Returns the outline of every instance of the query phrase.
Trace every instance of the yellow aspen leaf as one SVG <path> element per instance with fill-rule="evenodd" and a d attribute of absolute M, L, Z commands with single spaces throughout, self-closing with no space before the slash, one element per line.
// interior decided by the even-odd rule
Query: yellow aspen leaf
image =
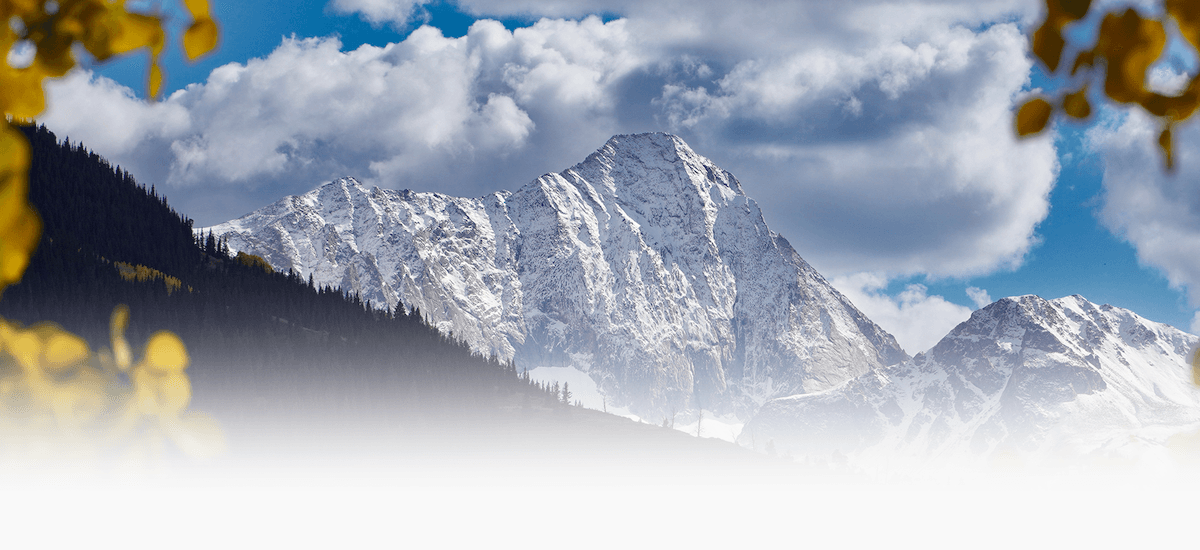
<path fill-rule="evenodd" d="M 9 340 L 6 347 L 9 353 L 25 370 L 27 375 L 41 370 L 38 360 L 41 349 L 41 344 L 36 335 L 28 331 L 20 331 Z"/>
<path fill-rule="evenodd" d="M 214 20 L 208 17 L 198 18 L 187 30 L 183 37 L 184 50 L 189 60 L 194 60 L 216 48 L 219 36 L 219 30 Z"/>
<path fill-rule="evenodd" d="M 1179 96 L 1165 96 L 1161 94 L 1151 92 L 1139 103 L 1146 111 L 1155 116 L 1166 119 L 1172 122 L 1188 119 L 1200 105 L 1200 90 L 1196 90 L 1200 80 L 1194 79 L 1192 85 Z"/>
<path fill-rule="evenodd" d="M 1047 124 L 1053 109 L 1050 103 L 1041 98 L 1035 98 L 1025 103 L 1018 111 L 1016 118 L 1016 128 L 1019 136 L 1023 137 L 1041 132 Z"/>
<path fill-rule="evenodd" d="M 1065 41 L 1058 29 L 1053 28 L 1048 25 L 1044 25 L 1034 33 L 1032 41 L 1032 52 L 1052 71 L 1056 71 L 1065 45 Z"/>
<path fill-rule="evenodd" d="M 53 369 L 59 369 L 68 366 L 88 357 L 90 352 L 87 343 L 81 338 L 72 334 L 58 330 L 46 340 L 45 359 L 47 366 Z"/>
<path fill-rule="evenodd" d="M 179 337 L 169 331 L 160 331 L 152 335 L 146 346 L 145 354 L 143 360 L 148 368 L 155 371 L 165 373 L 178 373 L 183 371 L 187 366 L 189 359 L 185 348 Z"/>
<path fill-rule="evenodd" d="M 112 342 L 114 361 L 118 369 L 122 371 L 128 370 L 132 363 L 132 353 L 131 348 L 124 336 L 124 332 L 128 321 L 129 313 L 128 307 L 122 304 L 115 307 L 110 320 L 110 338 Z"/>
<path fill-rule="evenodd" d="M 1172 141 L 1172 132 L 1169 125 L 1159 136 L 1158 143 L 1164 154 L 1165 158 L 1166 167 L 1168 171 L 1172 171 L 1174 168 L 1173 162 Z"/>
<path fill-rule="evenodd" d="M 1091 0 L 1057 0 L 1056 4 L 1061 13 L 1071 21 L 1081 19 L 1085 16 L 1090 8 Z"/>
<path fill-rule="evenodd" d="M 1062 107 L 1064 112 L 1073 117 L 1079 119 L 1084 119 L 1091 115 L 1091 108 L 1086 96 L 1087 87 L 1085 87 L 1075 92 L 1067 95 L 1063 99 Z"/>
<path fill-rule="evenodd" d="M 210 17 L 210 6 L 208 0 L 184 0 L 185 7 L 190 13 L 194 19 L 206 18 Z"/>
<path fill-rule="evenodd" d="M 158 397 L 158 402 L 160 409 L 160 413 L 176 418 L 187 406 L 190 401 L 191 393 L 190 381 L 187 376 L 181 373 L 174 373 L 157 377 L 155 391 Z"/>
<path fill-rule="evenodd" d="M 45 109 L 45 98 L 40 83 L 44 75 L 40 74 L 37 65 L 35 64 L 27 68 L 13 71 L 12 78 L 6 79 L 5 86 L 0 91 L 0 104 L 2 104 L 6 114 L 10 115 L 15 121 L 30 121 Z"/>
<path fill-rule="evenodd" d="M 1096 51 L 1108 60 L 1108 70 L 1105 81 L 1105 94 L 1115 101 L 1123 103 L 1140 102 L 1148 93 L 1144 86 L 1146 73 L 1150 66 L 1161 54 L 1165 45 L 1165 33 L 1161 22 L 1142 18 L 1134 9 L 1128 9 L 1119 16 L 1109 14 L 1102 20 Z"/>
<path fill-rule="evenodd" d="M 1183 38 L 1189 42 L 1193 48 L 1200 50 L 1200 4 L 1192 0 L 1164 0 L 1164 9 L 1176 22 Z"/>
<path fill-rule="evenodd" d="M 0 229 L 0 288 L 20 281 L 28 264 L 33 251 L 36 247 L 41 228 L 41 221 L 34 211 L 26 205 L 22 205 L 11 225 Z"/>
<path fill-rule="evenodd" d="M 149 48 L 153 51 L 161 50 L 164 40 L 164 33 L 161 26 L 161 21 L 156 17 L 132 13 L 128 13 L 119 19 L 120 23 L 119 30 L 110 38 L 109 50 L 112 54 L 119 55 L 143 47 Z"/>
<path fill-rule="evenodd" d="M 1062 30 L 1064 26 L 1085 16 L 1090 6 L 1090 0 L 1046 0 L 1047 16 L 1042 26 L 1037 29 L 1032 38 L 1032 50 L 1051 71 L 1056 71 L 1065 45 L 1065 40 L 1062 35 Z"/>
<path fill-rule="evenodd" d="M 1090 67 L 1094 65 L 1095 57 L 1095 52 L 1090 50 L 1079 53 L 1077 56 L 1070 73 L 1073 77 L 1081 68 Z"/>
<path fill-rule="evenodd" d="M 147 83 L 148 97 L 153 98 L 158 97 L 163 81 L 163 76 L 161 67 L 157 63 L 153 63 L 150 65 Z"/>

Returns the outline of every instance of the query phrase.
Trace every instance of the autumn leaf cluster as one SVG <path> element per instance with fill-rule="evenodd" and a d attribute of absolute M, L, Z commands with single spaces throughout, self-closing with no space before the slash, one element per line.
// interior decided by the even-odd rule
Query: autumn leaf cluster
<path fill-rule="evenodd" d="M 118 307 L 112 319 L 112 349 L 94 355 L 82 339 L 48 322 L 27 328 L 0 318 L 0 458 L 36 459 L 72 450 L 86 454 L 113 447 L 139 448 L 152 454 L 168 440 L 189 455 L 210 454 L 220 447 L 220 431 L 210 419 L 185 411 L 191 397 L 190 383 L 184 371 L 189 361 L 185 346 L 175 334 L 160 331 L 148 341 L 142 359 L 135 363 L 123 333 L 129 311 Z M 0 122 L 0 292 L 21 279 L 41 235 L 41 220 L 28 200 L 29 145 L 13 124 L 30 124 L 46 107 L 44 87 L 45 79 L 63 77 L 77 65 L 76 53 L 82 49 L 99 62 L 144 48 L 150 55 L 147 83 L 148 97 L 158 96 L 164 79 L 159 61 L 165 45 L 164 16 L 130 11 L 122 0 L 0 0 L 0 44 L 6 59 L 0 67 L 0 108 L 5 116 Z M 181 0 L 192 21 L 181 38 L 187 58 L 194 59 L 215 48 L 220 34 L 207 0 Z M 32 60 L 14 67 L 14 52 L 31 52 Z"/>
<path fill-rule="evenodd" d="M 1087 16 L 1091 6 L 1091 0 L 1046 0 L 1047 15 L 1045 20 L 1032 36 L 1032 51 L 1051 73 L 1066 72 L 1078 83 L 1075 89 L 1056 98 L 1036 97 L 1023 104 L 1017 112 L 1015 124 L 1018 135 L 1025 136 L 1040 133 L 1048 124 L 1055 111 L 1060 111 L 1073 118 L 1086 119 L 1092 110 L 1087 97 L 1089 86 L 1101 81 L 1104 95 L 1115 103 L 1136 105 L 1160 120 L 1162 129 L 1158 140 L 1168 171 L 1173 169 L 1172 127 L 1192 116 L 1200 105 L 1200 74 L 1194 76 L 1183 91 L 1176 95 L 1165 94 L 1148 89 L 1146 83 L 1148 70 L 1162 55 L 1167 43 L 1168 30 L 1175 30 L 1193 48 L 1200 52 L 1200 3 L 1189 0 L 1162 0 L 1163 14 L 1161 18 L 1144 17 L 1133 8 L 1105 13 L 1099 25 L 1095 45 L 1074 53 L 1069 69 L 1062 62 L 1068 46 L 1064 33 L 1068 25 L 1077 24 Z"/>
<path fill-rule="evenodd" d="M 196 458 L 215 455 L 223 449 L 224 439 L 218 424 L 206 415 L 186 410 L 191 398 L 191 384 L 185 373 L 189 358 L 183 343 L 173 334 L 162 330 L 151 337 L 137 362 L 123 334 L 129 317 L 128 308 L 118 307 L 111 321 L 111 347 L 93 355 L 85 341 L 48 322 L 26 328 L 0 319 L 0 464 L 75 463 L 83 465 L 114 461 L 120 465 L 150 464 L 160 461 L 168 445 Z"/>

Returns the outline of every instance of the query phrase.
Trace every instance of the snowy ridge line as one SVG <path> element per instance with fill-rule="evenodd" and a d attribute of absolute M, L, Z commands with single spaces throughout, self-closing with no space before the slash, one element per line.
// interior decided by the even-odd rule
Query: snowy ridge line
<path fill-rule="evenodd" d="M 375 304 L 417 306 L 434 326 L 469 343 L 478 352 L 516 361 L 522 369 L 569 366 L 588 374 L 612 404 L 655 418 L 670 410 L 704 410 L 747 418 L 772 397 L 827 390 L 867 372 L 908 359 L 893 337 L 870 321 L 801 258 L 788 241 L 769 229 L 756 202 L 745 195 L 737 178 L 691 150 L 680 138 L 665 134 L 617 135 L 581 163 L 563 172 L 546 174 L 515 191 L 470 198 L 365 187 L 352 178 L 339 179 L 300 196 L 290 196 L 236 220 L 199 230 L 227 238 L 231 250 L 258 254 L 275 267 L 356 293 Z"/>
<path fill-rule="evenodd" d="M 1170 437 L 1200 428 L 1200 389 L 1193 384 L 1191 358 L 1200 343 L 1200 337 L 1145 319 L 1128 310 L 1106 305 L 1098 306 L 1077 295 L 1053 300 L 1030 295 L 1002 299 L 977 311 L 928 351 L 906 362 L 869 373 L 822 394 L 799 395 L 770 401 L 746 426 L 740 441 L 748 445 L 751 432 L 760 447 L 764 440 L 796 456 L 851 456 L 866 462 L 906 458 L 978 461 L 1003 456 L 1027 456 L 1049 461 L 1064 457 L 1131 458 L 1162 452 Z"/>

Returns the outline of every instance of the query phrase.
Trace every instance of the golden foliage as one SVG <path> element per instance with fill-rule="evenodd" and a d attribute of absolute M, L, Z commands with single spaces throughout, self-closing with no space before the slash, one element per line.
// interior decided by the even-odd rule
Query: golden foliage
<path fill-rule="evenodd" d="M 1016 126 L 1019 134 L 1023 135 L 1040 132 L 1046 126 L 1054 108 L 1046 101 L 1040 98 L 1035 98 L 1022 106 L 1018 112 L 1016 120 Z"/>
<path fill-rule="evenodd" d="M 149 341 L 141 362 L 135 364 L 123 334 L 129 313 L 122 305 L 114 313 L 111 324 L 112 350 L 93 356 L 83 340 L 49 323 L 26 328 L 0 319 L 0 458 L 62 457 L 64 453 L 89 455 L 110 447 L 128 447 L 134 455 L 155 455 L 167 439 L 192 456 L 200 456 L 220 450 L 221 431 L 211 419 L 185 411 L 191 395 L 190 384 L 184 372 L 188 359 L 183 343 L 171 333 L 158 333 Z M 150 54 L 147 82 L 148 97 L 157 98 L 164 80 L 159 62 L 166 39 L 161 15 L 130 12 L 122 0 L 0 0 L 0 45 L 6 60 L 0 70 L 0 108 L 5 116 L 0 121 L 0 292 L 21 279 L 41 233 L 41 221 L 28 200 L 29 145 L 12 124 L 30 122 L 45 109 L 44 80 L 63 76 L 78 63 L 74 57 L 77 45 L 100 61 L 145 48 Z M 206 0 L 182 0 L 193 21 L 181 39 L 188 58 L 193 60 L 216 47 L 219 31 Z M 32 48 L 32 61 L 23 67 L 10 65 L 8 54 L 18 47 Z M 159 273 L 170 290 L 180 288 L 179 280 Z M 148 271 L 142 274 L 134 267 L 135 276 L 154 277 Z"/>
<path fill-rule="evenodd" d="M 256 267 L 264 271 L 269 274 L 274 272 L 274 270 L 270 264 L 263 258 L 257 255 L 249 254 L 239 251 L 237 254 L 235 259 L 240 263 L 249 267 Z"/>
<path fill-rule="evenodd" d="M 1189 0 L 1163 0 L 1165 18 L 1161 20 L 1145 18 L 1132 8 L 1106 13 L 1100 23 L 1096 42 L 1092 48 L 1078 52 L 1070 70 L 1070 76 L 1087 81 L 1092 78 L 1102 78 L 1104 95 L 1115 102 L 1138 105 L 1151 115 L 1161 120 L 1162 128 L 1158 141 L 1168 170 L 1173 170 L 1172 126 L 1192 116 L 1200 105 L 1200 74 L 1194 76 L 1188 86 L 1179 95 L 1165 95 L 1146 88 L 1146 76 L 1150 67 L 1162 54 L 1167 42 L 1168 20 L 1173 21 L 1180 34 L 1190 46 L 1200 52 L 1200 4 Z M 1084 18 L 1091 7 L 1091 0 L 1046 0 L 1047 18 L 1031 37 L 1032 51 L 1051 72 L 1057 72 L 1066 44 L 1063 28 Z M 1053 101 L 1040 97 L 1029 100 L 1018 110 L 1015 125 L 1018 136 L 1034 135 L 1042 131 L 1056 107 L 1075 119 L 1087 118 L 1092 111 L 1086 96 L 1088 88 L 1086 84 L 1078 90 Z M 1040 118 L 1045 112 L 1045 122 Z"/>
<path fill-rule="evenodd" d="M 5 119 L 0 121 L 0 291 L 19 280 L 40 235 L 40 220 L 27 200 L 29 153 L 25 139 L 9 124 L 30 122 L 45 109 L 43 82 L 46 78 L 62 77 L 76 65 L 73 46 L 78 45 L 100 61 L 145 47 L 151 56 L 147 80 L 148 96 L 157 98 L 162 82 L 162 72 L 158 62 L 164 47 L 163 19 L 159 16 L 126 11 L 125 2 L 108 0 L 0 0 L 0 19 L 9 23 L 0 27 L 0 49 L 7 59 L 0 69 L 0 105 Z M 211 17 L 207 0 L 185 0 L 184 5 L 194 19 L 184 36 L 185 51 L 191 60 L 216 47 L 218 29 Z M 8 55 L 19 43 L 33 48 L 33 59 L 26 67 L 14 67 L 7 62 Z"/>
<path fill-rule="evenodd" d="M 186 410 L 191 397 L 190 383 L 184 372 L 190 359 L 179 337 L 164 331 L 151 336 L 139 361 L 134 363 L 123 333 L 130 313 L 123 305 L 114 310 L 111 322 L 112 348 L 93 355 L 84 341 L 52 324 L 45 323 L 26 328 L 0 319 L 0 461 L 24 463 L 50 459 L 73 459 L 87 462 L 103 456 L 113 456 L 122 461 L 137 463 L 155 459 L 168 441 L 191 457 L 208 457 L 219 453 L 224 445 L 222 432 L 211 418 Z"/>
<path fill-rule="evenodd" d="M 162 280 L 166 288 L 169 295 L 181 289 L 183 285 L 182 281 L 175 277 L 165 274 L 158 270 L 141 265 L 135 265 L 123 262 L 114 262 L 120 276 L 127 281 L 136 282 L 142 282 Z M 187 291 L 191 292 L 192 288 L 189 286 Z"/>

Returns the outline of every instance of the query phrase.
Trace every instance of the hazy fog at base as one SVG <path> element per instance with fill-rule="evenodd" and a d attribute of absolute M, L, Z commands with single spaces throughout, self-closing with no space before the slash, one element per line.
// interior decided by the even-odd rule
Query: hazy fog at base
<path fill-rule="evenodd" d="M 1174 472 L 1147 472 L 1119 475 L 990 476 L 881 481 L 843 475 L 756 475 L 752 472 L 716 472 L 678 467 L 658 477 L 613 465 L 597 470 L 595 463 L 542 465 L 532 462 L 517 467 L 471 469 L 455 463 L 325 467 L 299 469 L 258 467 L 207 476 L 110 480 L 102 483 L 41 483 L 9 487 L 0 509 L 8 519 L 4 541 L 22 548 L 105 542 L 106 547 L 157 545 L 165 547 L 263 547 L 558 548 L 743 548 L 758 544 L 829 548 L 863 546 L 925 548 L 1057 548 L 1124 547 L 1177 548 L 1194 539 L 1194 500 L 1200 480 Z"/>
<path fill-rule="evenodd" d="M 590 548 L 742 548 L 763 544 L 815 547 L 1063 547 L 1181 547 L 1194 536 L 1194 496 L 1200 493 L 1200 473 L 1175 466 L 1169 457 L 1152 455 L 1118 466 L 1081 462 L 1042 467 L 1003 461 L 980 465 L 795 461 L 756 453 L 719 441 L 576 407 L 550 407 L 520 400 L 492 410 L 475 406 L 468 400 L 430 408 L 411 408 L 387 401 L 385 387 L 359 393 L 355 383 L 322 390 L 300 384 L 266 395 L 233 394 L 204 402 L 225 427 L 230 446 L 225 455 L 207 462 L 174 461 L 139 467 L 5 469 L 1 510 L 7 526 L 0 540 L 19 548 L 82 545 L 102 539 L 106 546 L 233 547 Z"/>

